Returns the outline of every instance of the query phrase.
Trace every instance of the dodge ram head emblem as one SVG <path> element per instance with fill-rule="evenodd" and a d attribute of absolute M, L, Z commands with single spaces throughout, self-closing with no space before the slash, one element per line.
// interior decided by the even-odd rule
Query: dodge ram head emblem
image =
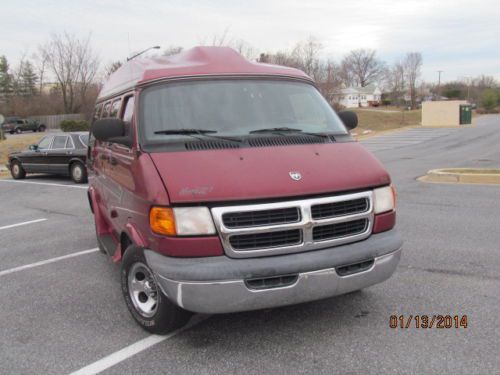
<path fill-rule="evenodd" d="M 294 171 L 290 171 L 292 172 L 289 172 L 290 177 L 294 180 L 297 181 L 301 180 L 302 177 L 300 172 Z"/>

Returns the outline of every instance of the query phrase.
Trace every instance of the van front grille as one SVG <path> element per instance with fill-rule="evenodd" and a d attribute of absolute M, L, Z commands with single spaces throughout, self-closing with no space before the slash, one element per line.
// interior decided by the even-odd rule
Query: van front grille
<path fill-rule="evenodd" d="M 214 221 L 226 254 L 230 257 L 237 258 L 257 257 L 308 251 L 327 248 L 348 243 L 362 240 L 370 236 L 373 223 L 373 192 L 368 190 L 363 192 L 325 197 L 257 204 L 215 207 L 211 208 Z"/>
<path fill-rule="evenodd" d="M 273 209 L 271 210 L 255 211 L 233 212 L 224 214 L 222 218 L 225 226 L 229 228 L 236 228 L 260 226 L 264 225 L 279 224 L 298 222 L 300 219 L 299 211 L 297 207 L 291 207 L 289 208 Z"/>
<path fill-rule="evenodd" d="M 352 200 L 336 202 L 316 205 L 311 206 L 312 215 L 313 219 L 320 219 L 347 215 L 351 214 L 364 212 L 369 209 L 369 202 L 367 198 L 360 198 Z"/>
<path fill-rule="evenodd" d="M 316 241 L 321 241 L 344 237 L 361 233 L 365 231 L 368 224 L 368 219 L 360 219 L 352 221 L 314 227 L 313 232 L 313 239 Z"/>

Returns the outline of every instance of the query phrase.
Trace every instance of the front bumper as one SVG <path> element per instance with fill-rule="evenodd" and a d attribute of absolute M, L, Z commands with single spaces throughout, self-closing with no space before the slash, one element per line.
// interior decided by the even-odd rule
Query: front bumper
<path fill-rule="evenodd" d="M 225 257 L 199 258 L 171 258 L 160 255 L 150 250 L 145 251 L 147 261 L 157 276 L 157 280 L 164 293 L 175 303 L 187 310 L 202 313 L 226 313 L 276 307 L 322 299 L 361 289 L 381 282 L 389 278 L 394 272 L 400 260 L 402 240 L 395 230 L 374 235 L 364 241 L 311 252 L 262 258 L 233 259 Z M 296 275 L 296 279 L 292 284 L 280 287 L 261 289 L 250 288 L 247 283 L 249 279 L 274 277 L 283 275 Z M 342 276 L 337 271 L 342 266 L 367 261 L 373 261 L 370 267 L 359 272 Z"/>

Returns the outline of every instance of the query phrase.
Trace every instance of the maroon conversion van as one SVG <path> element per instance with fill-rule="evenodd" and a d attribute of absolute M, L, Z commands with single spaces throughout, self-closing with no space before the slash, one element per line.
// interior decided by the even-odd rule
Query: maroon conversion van
<path fill-rule="evenodd" d="M 296 69 L 247 61 L 232 49 L 217 47 L 197 47 L 174 56 L 133 60 L 125 64 L 109 78 L 98 97 L 88 154 L 89 180 L 89 198 L 100 248 L 116 262 L 121 262 L 121 284 L 126 303 L 136 321 L 149 332 L 164 333 L 184 324 L 192 312 L 213 314 L 268 308 L 321 299 L 361 289 L 388 279 L 396 269 L 401 253 L 402 241 L 395 229 L 395 193 L 388 174 L 380 162 L 351 137 L 348 130 L 356 127 L 357 117 L 351 112 L 335 113 L 318 91 L 310 77 Z"/>

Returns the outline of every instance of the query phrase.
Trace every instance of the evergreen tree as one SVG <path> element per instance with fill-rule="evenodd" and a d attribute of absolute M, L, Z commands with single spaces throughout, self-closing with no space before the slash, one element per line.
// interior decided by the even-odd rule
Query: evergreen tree
<path fill-rule="evenodd" d="M 9 65 L 7 60 L 5 56 L 0 56 L 0 96 L 7 96 L 11 94 L 12 92 L 12 85 L 13 85 L 11 73 L 10 75 L 9 70 Z"/>
<path fill-rule="evenodd" d="M 19 81 L 19 86 L 20 94 L 24 96 L 32 96 L 36 94 L 36 88 L 38 77 L 34 69 L 33 64 L 29 61 L 27 61 L 22 64 L 20 72 Z"/>

